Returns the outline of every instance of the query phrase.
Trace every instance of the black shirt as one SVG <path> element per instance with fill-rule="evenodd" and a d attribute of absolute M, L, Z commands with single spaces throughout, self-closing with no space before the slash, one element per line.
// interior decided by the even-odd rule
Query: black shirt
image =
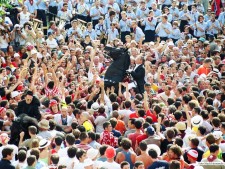
<path fill-rule="evenodd" d="M 167 147 L 169 144 L 173 144 L 173 141 L 169 141 L 166 139 L 164 139 L 161 143 L 160 150 L 161 148 L 161 155 L 167 151 Z"/>
<path fill-rule="evenodd" d="M 0 161 L 0 169 L 15 169 L 15 167 L 11 165 L 11 162 L 9 160 L 3 159 Z"/>

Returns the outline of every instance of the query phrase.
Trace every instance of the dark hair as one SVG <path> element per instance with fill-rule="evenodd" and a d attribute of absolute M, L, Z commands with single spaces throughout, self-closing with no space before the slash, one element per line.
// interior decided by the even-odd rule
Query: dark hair
<path fill-rule="evenodd" d="M 69 134 L 67 134 L 66 137 L 66 141 L 69 145 L 73 145 L 75 142 L 75 138 L 73 134 L 71 133 Z"/>
<path fill-rule="evenodd" d="M 182 138 L 175 138 L 175 139 L 174 143 L 179 146 L 182 147 L 183 146 L 183 142 Z"/>
<path fill-rule="evenodd" d="M 134 163 L 134 167 L 137 168 L 141 165 L 143 165 L 145 164 L 141 161 L 137 161 Z"/>
<path fill-rule="evenodd" d="M 108 145 L 103 145 L 99 148 L 99 152 L 101 156 L 105 154 L 105 152 L 108 147 Z"/>
<path fill-rule="evenodd" d="M 147 143 L 145 141 L 141 141 L 139 144 L 139 149 L 140 147 L 141 151 L 146 151 L 147 149 Z"/>
<path fill-rule="evenodd" d="M 168 129 L 166 132 L 166 136 L 170 139 L 174 138 L 175 137 L 175 133 L 173 129 Z"/>
<path fill-rule="evenodd" d="M 55 138 L 55 142 L 57 146 L 60 146 L 62 144 L 63 140 L 61 136 L 56 136 Z"/>
<path fill-rule="evenodd" d="M 203 135 L 206 133 L 206 127 L 201 125 L 198 127 L 198 130 L 202 136 Z"/>
<path fill-rule="evenodd" d="M 117 120 L 115 118 L 111 118 L 110 121 L 110 122 L 112 126 L 112 128 L 115 128 L 117 124 Z"/>
<path fill-rule="evenodd" d="M 2 154 L 2 158 L 6 158 L 7 156 L 12 154 L 13 150 L 13 149 L 9 147 L 5 147 L 4 149 L 3 147 Z"/>
<path fill-rule="evenodd" d="M 82 149 L 78 149 L 76 153 L 76 156 L 79 161 L 80 159 L 83 155 L 84 154 L 87 152 Z"/>
<path fill-rule="evenodd" d="M 174 116 L 177 121 L 179 121 L 182 117 L 182 112 L 180 111 L 176 111 L 175 113 L 174 111 Z"/>
<path fill-rule="evenodd" d="M 129 150 L 132 145 L 131 140 L 127 138 L 123 138 L 121 142 L 121 145 L 124 150 Z"/>
<path fill-rule="evenodd" d="M 29 155 L 31 156 L 27 157 L 27 162 L 28 166 L 32 166 L 36 160 L 36 156 L 34 155 Z"/>
<path fill-rule="evenodd" d="M 168 169 L 180 169 L 181 165 L 179 161 L 175 160 L 171 161 L 171 162 L 169 166 L 170 168 Z"/>
<path fill-rule="evenodd" d="M 136 129 L 141 129 L 142 125 L 142 122 L 140 120 L 136 120 L 134 124 Z"/>
<path fill-rule="evenodd" d="M 52 154 L 50 158 L 53 164 L 57 165 L 59 161 L 59 155 L 57 154 Z"/>
<path fill-rule="evenodd" d="M 67 151 L 67 154 L 69 158 L 74 158 L 76 156 L 77 148 L 73 146 L 71 147 L 69 147 Z"/>
<path fill-rule="evenodd" d="M 138 110 L 138 114 L 140 117 L 144 117 L 146 114 L 144 109 L 140 109 Z"/>
<path fill-rule="evenodd" d="M 125 108 L 130 108 L 131 106 L 131 102 L 129 101 L 125 101 L 124 104 Z"/>
<path fill-rule="evenodd" d="M 88 132 L 89 139 L 90 137 L 93 141 L 96 140 L 96 134 L 93 132 L 92 131 Z"/>
<path fill-rule="evenodd" d="M 120 168 L 123 169 L 124 166 L 129 165 L 131 165 L 126 161 L 124 161 L 120 163 Z"/>
<path fill-rule="evenodd" d="M 210 153 L 214 153 L 219 150 L 219 146 L 216 144 L 211 144 L 209 148 L 210 152 Z"/>
<path fill-rule="evenodd" d="M 34 135 L 37 133 L 37 128 L 34 126 L 29 126 L 28 129 L 29 132 Z"/>
<path fill-rule="evenodd" d="M 212 125 L 217 128 L 220 127 L 220 119 L 217 117 L 213 117 L 212 121 Z M 211 110 L 211 112 L 212 112 L 212 111 Z"/>
<path fill-rule="evenodd" d="M 88 135 L 87 132 L 81 132 L 80 137 L 79 137 L 81 141 L 84 141 L 87 137 L 88 139 Z"/>
<path fill-rule="evenodd" d="M 198 147 L 199 143 L 199 142 L 198 138 L 193 138 L 190 140 L 193 146 Z"/>
<path fill-rule="evenodd" d="M 157 152 L 155 151 L 157 150 L 151 149 L 148 151 L 149 156 L 154 159 L 156 159 L 158 156 Z"/>
<path fill-rule="evenodd" d="M 25 150 L 20 150 L 18 153 L 17 157 L 19 161 L 20 162 L 24 162 L 26 159 L 26 155 L 27 155 Z"/>
<path fill-rule="evenodd" d="M 30 154 L 30 155 L 34 155 L 36 158 L 36 160 L 38 160 L 40 155 L 40 151 L 39 150 L 35 148 L 36 149 L 31 149 Z"/>
<path fill-rule="evenodd" d="M 107 121 L 103 123 L 103 128 L 106 129 L 111 123 L 108 121 Z"/>

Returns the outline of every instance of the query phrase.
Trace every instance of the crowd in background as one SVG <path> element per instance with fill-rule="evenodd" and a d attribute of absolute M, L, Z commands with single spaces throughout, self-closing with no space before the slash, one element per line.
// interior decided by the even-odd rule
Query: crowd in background
<path fill-rule="evenodd" d="M 26 0 L 15 0 L 12 8 L 0 7 L 0 157 L 0 169 L 135 169 L 225 169 L 225 151 L 225 0 L 133 0 Z M 109 50 L 124 49 L 129 56 L 129 67 L 122 76 L 127 76 L 119 82 L 114 81 L 115 77 L 104 77 L 108 70 L 113 75 L 120 67 L 114 68 L 111 64 L 126 56 L 122 52 L 116 57 L 110 56 Z"/>

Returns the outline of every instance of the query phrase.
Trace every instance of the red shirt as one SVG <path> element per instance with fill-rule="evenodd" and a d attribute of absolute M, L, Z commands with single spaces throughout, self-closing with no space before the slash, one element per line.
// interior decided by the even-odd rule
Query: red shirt
<path fill-rule="evenodd" d="M 141 135 L 143 134 L 137 133 L 132 133 L 128 135 L 128 137 L 132 142 L 132 146 L 133 150 L 135 150 L 136 138 Z"/>
<path fill-rule="evenodd" d="M 145 134 L 143 134 L 139 136 L 136 138 L 136 142 L 138 146 L 140 142 L 148 138 L 149 137 Z"/>
<path fill-rule="evenodd" d="M 151 117 L 153 121 L 153 123 L 157 122 L 157 116 L 150 112 L 152 111 L 148 110 L 146 112 L 146 116 L 145 114 L 144 118 L 149 117 Z M 136 113 L 136 112 L 132 113 L 131 113 L 129 117 L 132 118 L 139 118 Z"/>

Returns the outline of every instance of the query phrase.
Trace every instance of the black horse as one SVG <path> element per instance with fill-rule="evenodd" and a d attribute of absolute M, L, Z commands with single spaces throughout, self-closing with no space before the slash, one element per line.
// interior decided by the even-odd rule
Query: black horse
<path fill-rule="evenodd" d="M 20 138 L 20 134 L 22 131 L 26 134 L 24 136 L 24 140 L 28 139 L 29 138 L 30 138 L 28 131 L 28 127 L 31 126 L 35 126 L 38 130 L 38 123 L 37 119 L 31 117 L 25 114 L 20 114 L 22 115 L 19 115 L 13 123 L 11 127 L 11 137 L 9 143 L 18 146 Z"/>
<path fill-rule="evenodd" d="M 118 87 L 118 83 L 123 81 L 124 78 L 126 74 L 126 70 L 129 68 L 130 62 L 130 56 L 126 48 L 118 48 L 106 47 L 105 50 L 107 52 L 108 56 L 112 58 L 113 60 L 113 61 L 106 71 L 104 79 L 105 89 L 108 87 L 114 86 L 116 90 L 114 91 L 117 91 Z"/>

